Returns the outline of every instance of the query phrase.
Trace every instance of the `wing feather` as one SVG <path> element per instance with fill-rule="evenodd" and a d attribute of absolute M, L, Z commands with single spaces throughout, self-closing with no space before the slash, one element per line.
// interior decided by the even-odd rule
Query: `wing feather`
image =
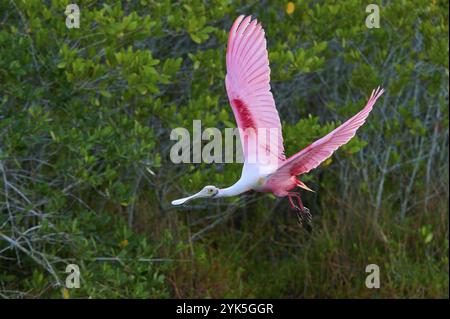
<path fill-rule="evenodd" d="M 275 158 L 278 164 L 285 160 L 281 124 L 270 87 L 270 70 L 264 30 L 256 19 L 252 20 L 250 16 L 240 16 L 234 22 L 229 35 L 226 60 L 227 64 L 226 87 L 230 103 L 239 128 L 245 130 L 250 128 L 257 132 L 261 128 L 270 129 L 268 136 L 261 138 L 257 133 L 245 139 L 240 135 L 245 159 L 249 156 L 245 143 L 254 142 L 258 145 L 258 149 L 269 150 L 271 157 Z M 275 135 L 272 130 L 276 131 Z"/>
<path fill-rule="evenodd" d="M 384 90 L 379 88 L 378 88 L 372 92 L 371 96 L 366 105 L 362 110 L 333 131 L 302 150 L 285 161 L 269 179 L 272 179 L 271 183 L 273 183 L 277 180 L 281 181 L 291 177 L 306 173 L 315 168 L 328 158 L 341 146 L 347 143 L 350 139 L 354 137 L 358 128 L 363 125 L 378 98 L 383 94 Z"/>

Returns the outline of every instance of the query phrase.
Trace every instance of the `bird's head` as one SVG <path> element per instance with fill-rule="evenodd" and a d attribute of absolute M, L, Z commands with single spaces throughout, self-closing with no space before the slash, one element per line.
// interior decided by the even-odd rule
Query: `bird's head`
<path fill-rule="evenodd" d="M 201 191 L 193 195 L 183 198 L 172 201 L 172 205 L 181 205 L 187 203 L 187 202 L 197 198 L 210 198 L 214 197 L 219 193 L 219 189 L 217 187 L 210 185 L 204 187 Z"/>

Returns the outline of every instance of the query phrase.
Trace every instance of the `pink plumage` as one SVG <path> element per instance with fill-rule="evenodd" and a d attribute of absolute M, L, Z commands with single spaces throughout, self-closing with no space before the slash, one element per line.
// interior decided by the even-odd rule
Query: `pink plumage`
<path fill-rule="evenodd" d="M 279 196 L 286 196 L 289 190 L 303 184 L 294 177 L 308 172 L 332 155 L 335 150 L 346 143 L 355 135 L 356 131 L 364 122 L 376 101 L 383 93 L 383 89 L 379 88 L 373 92 L 366 106 L 357 114 L 336 129 L 286 160 L 284 151 L 280 120 L 270 88 L 270 70 L 264 30 L 255 18 L 252 22 L 250 16 L 246 17 L 242 15 L 236 19 L 230 31 L 226 58 L 227 66 L 226 87 L 230 102 L 239 128 L 245 130 L 251 128 L 256 130 L 259 128 L 276 129 L 277 137 L 273 139 L 259 138 L 257 142 L 261 149 L 267 150 L 278 159 L 278 168 L 266 178 L 266 184 L 257 190 L 271 192 Z M 249 150 L 245 145 L 252 138 L 258 138 L 258 133 L 245 139 L 241 134 L 241 140 L 244 145 L 244 157 L 249 158 Z"/>
<path fill-rule="evenodd" d="M 252 142 L 258 145 L 258 150 L 269 151 L 271 156 L 275 158 L 275 162 L 285 160 L 280 120 L 270 88 L 270 71 L 264 31 L 256 19 L 250 21 L 251 17 L 240 16 L 236 20 L 231 29 L 228 42 L 226 60 L 227 64 L 226 87 L 230 103 L 239 128 L 245 130 L 250 128 L 255 130 L 262 129 L 275 129 L 275 131 L 263 138 L 255 134 L 249 136 L 245 139 L 240 135 L 244 150 L 244 157 L 248 158 L 249 149 L 246 144 Z"/>
<path fill-rule="evenodd" d="M 361 111 L 331 132 L 286 160 L 284 153 L 283 140 L 280 120 L 271 91 L 270 82 L 270 70 L 264 30 L 257 20 L 250 17 L 240 16 L 235 21 L 231 28 L 228 41 L 226 58 L 227 72 L 225 80 L 226 88 L 231 106 L 240 131 L 240 138 L 245 159 L 241 177 L 236 183 L 229 187 L 221 189 L 214 186 L 207 186 L 197 194 L 181 199 L 173 201 L 173 205 L 180 205 L 195 198 L 206 197 L 223 197 L 234 196 L 250 190 L 261 192 L 271 192 L 277 196 L 287 196 L 292 209 L 296 210 L 300 222 L 306 220 L 310 221 L 311 215 L 307 208 L 303 206 L 299 194 L 290 190 L 298 186 L 305 189 L 311 190 L 296 177 L 306 173 L 315 168 L 328 158 L 341 146 L 347 143 L 355 134 L 358 128 L 363 125 L 378 98 L 383 94 L 384 90 L 379 88 L 373 91 L 366 105 Z M 269 163 L 263 163 L 260 159 L 260 154 L 264 154 L 265 158 L 269 157 Z"/>
<path fill-rule="evenodd" d="M 372 93 L 365 107 L 358 113 L 334 130 L 325 136 L 311 144 L 282 163 L 275 173 L 270 176 L 267 182 L 267 190 L 285 196 L 289 189 L 284 189 L 279 185 L 284 185 L 286 180 L 290 180 L 294 176 L 304 174 L 315 168 L 328 158 L 341 146 L 347 143 L 355 135 L 358 128 L 363 125 L 377 99 L 383 94 L 384 89 L 377 88 Z"/>

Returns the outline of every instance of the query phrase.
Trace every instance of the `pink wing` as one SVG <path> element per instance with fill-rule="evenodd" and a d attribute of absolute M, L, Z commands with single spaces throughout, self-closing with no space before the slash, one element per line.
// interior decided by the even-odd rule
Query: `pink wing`
<path fill-rule="evenodd" d="M 246 161 L 253 151 L 247 146 L 251 142 L 258 146 L 258 152 L 262 150 L 278 163 L 285 160 L 280 120 L 270 88 L 270 70 L 264 30 L 255 18 L 252 22 L 250 17 L 239 16 L 235 21 L 230 31 L 226 55 L 227 71 L 225 82 L 230 103 L 240 131 L 240 137 Z M 241 131 L 246 131 L 246 135 Z"/>
<path fill-rule="evenodd" d="M 358 128 L 363 125 L 378 98 L 383 94 L 384 90 L 379 88 L 373 91 L 367 105 L 362 110 L 333 131 L 310 145 L 285 161 L 279 168 L 270 178 L 272 183 L 277 181 L 281 181 L 302 174 L 306 173 L 320 165 L 325 160 L 331 156 L 333 152 L 346 143 L 354 136 Z"/>

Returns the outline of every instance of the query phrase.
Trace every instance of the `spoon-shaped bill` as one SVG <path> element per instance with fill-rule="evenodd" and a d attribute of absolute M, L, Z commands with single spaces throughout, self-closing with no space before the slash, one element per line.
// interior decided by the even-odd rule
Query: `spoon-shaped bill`
<path fill-rule="evenodd" d="M 193 200 L 193 199 L 201 197 L 201 192 L 200 192 L 193 195 L 183 198 L 175 200 L 172 201 L 171 204 L 176 206 L 184 204 L 188 202 L 189 201 Z"/>

